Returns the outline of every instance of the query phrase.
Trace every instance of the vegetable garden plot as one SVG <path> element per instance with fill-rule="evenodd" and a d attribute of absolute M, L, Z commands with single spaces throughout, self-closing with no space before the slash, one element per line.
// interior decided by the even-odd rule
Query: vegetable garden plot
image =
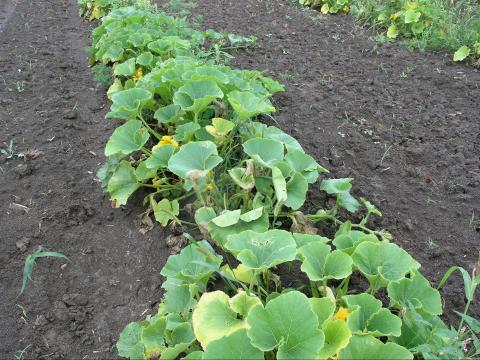
<path fill-rule="evenodd" d="M 149 14 L 130 7 L 111 11 L 94 37 L 93 59 L 99 61 L 97 44 L 103 41 L 108 58 L 100 58 L 106 63 L 114 63 L 115 82 L 108 91 L 113 103 L 107 118 L 119 118 L 127 121 L 115 131 L 106 146 L 107 163 L 98 173 L 115 206 L 124 205 L 139 187 L 148 187 L 154 191 L 143 200 L 159 224 L 172 227 L 197 226 L 206 240 L 198 241 L 187 235 L 191 243 L 178 254 L 170 257 L 162 271 L 165 293 L 157 314 L 143 321 L 129 324 L 120 336 L 117 346 L 120 355 L 131 358 L 261 358 L 265 356 L 279 358 L 364 358 L 372 355 L 399 358 L 428 357 L 447 353 L 454 357 L 479 350 L 474 348 L 465 350 L 460 336 L 452 329 L 453 342 L 442 338 L 448 327 L 437 317 L 442 313 L 440 295 L 418 271 L 420 265 L 406 252 L 391 242 L 391 236 L 386 230 L 371 230 L 367 226 L 370 215 L 382 215 L 371 202 L 351 196 L 351 178 L 321 180 L 320 189 L 337 199 L 334 206 L 309 214 L 301 213 L 308 189 L 326 170 L 307 154 L 296 140 L 276 127 L 264 125 L 251 119 L 276 110 L 267 99 L 284 87 L 256 71 L 236 71 L 195 55 L 195 41 L 181 38 L 183 24 L 178 25 L 173 38 L 166 33 L 156 41 L 140 31 L 129 35 L 126 43 L 114 43 L 108 40 L 124 27 L 113 26 L 110 34 L 102 30 L 112 23 L 140 19 L 140 30 Z M 282 287 L 281 276 L 275 270 L 279 264 L 298 262 L 310 281 L 310 298 L 296 289 Z M 349 287 L 351 272 L 358 272 L 368 280 L 369 286 L 360 294 L 351 294 Z M 193 197 L 196 225 L 181 219 L 180 200 Z M 466 314 L 480 277 L 473 272 L 471 277 L 464 271 L 468 300 Z M 366 210 L 358 223 L 340 219 L 342 209 L 355 215 L 362 205 Z M 314 223 L 327 223 L 335 233 L 332 239 L 318 235 Z M 388 309 L 373 295 L 386 288 L 390 300 Z M 220 278 L 225 284 L 225 291 L 212 291 L 209 282 Z M 142 69 L 144 56 L 153 69 L 146 76 Z M 210 244 L 226 252 L 221 257 Z M 427 335 L 420 339 L 415 334 L 426 331 Z M 124 45 L 134 48 L 127 56 Z M 284 325 L 285 318 L 290 323 L 289 330 Z M 284 231 L 290 224 L 292 232 Z"/>
<path fill-rule="evenodd" d="M 277 107 L 272 94 L 282 90 L 279 84 L 256 71 L 238 71 L 221 64 L 223 48 L 240 39 L 242 47 L 250 41 L 246 38 L 212 32 L 208 35 L 189 30 L 184 32 L 174 24 L 160 47 L 120 38 L 110 54 L 118 57 L 122 50 L 131 54 L 120 60 L 104 59 L 108 66 L 117 63 L 112 70 L 116 79 L 109 91 L 113 104 L 109 117 L 120 120 L 105 149 L 110 161 L 98 173 L 115 207 L 128 208 L 145 200 L 146 216 L 158 221 L 152 232 L 167 224 L 176 233 L 198 228 L 209 242 L 187 238 L 189 245 L 162 265 L 166 293 L 158 314 L 127 326 L 118 344 L 120 354 L 138 358 L 162 354 L 162 358 L 184 357 L 223 358 L 238 357 L 237 350 L 248 350 L 246 357 L 261 358 L 264 353 L 278 357 L 330 357 L 338 353 L 341 358 L 351 358 L 372 355 L 410 358 L 413 351 L 419 357 L 445 350 L 458 356 L 461 344 L 436 337 L 432 348 L 412 349 L 405 341 L 403 325 L 418 322 L 420 316 L 437 324 L 436 315 L 442 311 L 439 294 L 416 270 L 420 264 L 390 240 L 391 236 L 378 222 L 379 211 L 376 207 L 352 190 L 357 187 L 347 174 L 326 174 L 333 166 L 316 153 L 313 158 L 304 151 L 310 144 L 295 139 L 275 126 L 265 125 L 269 118 L 261 114 L 274 112 L 280 118 L 286 111 Z M 286 264 L 291 264 L 304 281 L 303 286 L 290 286 L 284 277 Z M 131 300 L 128 305 L 119 305 L 118 314 L 130 313 L 129 319 L 140 319 L 145 315 Z M 320 188 L 329 205 L 322 199 L 312 212 L 311 195 L 305 189 Z M 409 291 L 404 302 L 400 293 L 405 289 L 425 289 L 424 302 L 411 300 L 416 297 Z M 64 300 L 75 313 L 85 303 L 84 299 L 68 296 Z M 302 336 L 281 327 L 285 318 L 302 328 Z M 147 297 L 158 297 L 158 288 L 151 287 L 151 293 L 143 293 L 141 287 L 131 290 Z M 85 324 L 112 322 L 109 318 L 86 314 L 93 319 Z M 121 286 L 148 282 L 152 279 L 127 279 Z M 266 328 L 273 329 L 273 338 L 262 336 Z M 474 295 L 467 276 L 467 298 Z M 160 22 L 173 24 L 172 19 L 159 15 Z M 57 343 L 48 332 L 47 343 L 55 347 Z M 119 258 L 113 246 L 107 257 Z M 387 295 L 392 303 L 380 302 L 376 297 L 385 300 Z M 225 327 L 223 319 L 231 320 L 231 326 Z M 128 10 L 130 16 L 144 10 Z M 218 316 L 219 321 L 203 326 Z M 391 264 L 391 257 L 402 261 Z M 119 233 L 129 236 L 125 228 Z M 99 345 L 106 342 L 95 338 Z M 355 322 L 362 316 L 365 322 Z M 256 48 L 246 54 L 255 54 Z"/>

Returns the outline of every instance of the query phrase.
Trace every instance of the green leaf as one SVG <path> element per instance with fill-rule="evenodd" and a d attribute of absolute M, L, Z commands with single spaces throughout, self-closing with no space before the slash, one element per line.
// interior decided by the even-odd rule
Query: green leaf
<path fill-rule="evenodd" d="M 197 115 L 205 110 L 216 98 L 223 98 L 223 93 L 216 83 L 210 80 L 199 80 L 195 81 L 189 81 L 175 92 L 173 100 L 175 104 L 181 106 L 182 109 L 186 111 L 191 111 Z"/>
<path fill-rule="evenodd" d="M 404 250 L 392 243 L 378 242 L 376 243 L 367 241 L 358 245 L 352 256 L 355 266 L 369 279 L 371 286 L 375 289 L 387 286 L 389 281 L 397 281 L 402 279 L 406 273 L 410 272 L 419 268 L 420 264 L 416 261 Z"/>
<path fill-rule="evenodd" d="M 238 209 L 233 211 L 228 210 L 224 210 L 224 212 L 211 220 L 214 224 L 220 227 L 227 227 L 236 224 L 239 220 L 241 215 L 241 211 L 242 210 Z"/>
<path fill-rule="evenodd" d="M 387 37 L 391 39 L 393 39 L 397 38 L 399 34 L 399 30 L 397 26 L 394 24 L 393 24 L 389 26 L 387 30 Z"/>
<path fill-rule="evenodd" d="M 348 232 L 337 235 L 332 242 L 338 250 L 342 250 L 348 254 L 351 255 L 357 246 L 361 243 L 366 241 L 375 242 L 379 241 L 375 234 L 365 234 L 364 232 L 352 230 L 354 231 L 348 231 Z"/>
<path fill-rule="evenodd" d="M 227 227 L 221 227 L 216 225 L 211 221 L 208 225 L 208 230 L 213 240 L 218 244 L 223 247 L 230 235 L 234 234 L 238 234 L 246 230 L 250 230 L 258 232 L 263 232 L 269 229 L 269 219 L 268 212 L 264 211 L 261 217 L 255 220 L 248 222 L 244 221 L 240 218 L 237 223 Z"/>
<path fill-rule="evenodd" d="M 114 66 L 114 75 L 119 76 L 129 77 L 135 74 L 136 69 L 135 64 L 135 58 L 130 58 L 130 59 L 122 63 L 118 64 Z"/>
<path fill-rule="evenodd" d="M 21 295 L 25 289 L 28 282 L 31 278 L 31 277 L 37 258 L 50 257 L 62 258 L 68 261 L 70 261 L 66 256 L 58 252 L 55 252 L 38 250 L 33 253 L 27 256 L 24 266 L 22 284 L 21 289 L 19 295 Z"/>
<path fill-rule="evenodd" d="M 213 118 L 212 121 L 212 125 L 209 125 L 205 127 L 207 132 L 213 136 L 217 138 L 225 138 L 233 129 L 235 125 L 234 123 L 228 120 L 226 120 L 222 118 Z"/>
<path fill-rule="evenodd" d="M 218 156 L 216 145 L 209 141 L 202 141 L 198 142 L 194 142 L 183 145 L 178 152 L 171 157 L 168 163 L 168 169 L 178 176 L 194 181 L 206 176 L 209 171 L 210 171 L 224 160 Z"/>
<path fill-rule="evenodd" d="M 167 311 L 177 313 L 188 313 L 191 308 L 196 304 L 194 297 L 198 289 L 197 289 L 196 285 L 186 284 L 178 284 L 179 282 L 175 279 L 172 281 L 166 281 L 162 286 L 166 291 L 163 302 Z"/>
<path fill-rule="evenodd" d="M 160 123 L 166 124 L 171 123 L 175 123 L 181 118 L 182 114 L 181 108 L 179 105 L 171 104 L 166 106 L 165 106 L 158 109 L 154 114 L 154 118 Z"/>
<path fill-rule="evenodd" d="M 256 138 L 252 138 L 244 143 L 243 146 L 244 152 L 262 166 L 269 168 L 273 166 L 276 163 L 283 160 L 284 156 L 284 145 L 280 142 L 276 140 L 268 139 Z"/>
<path fill-rule="evenodd" d="M 176 128 L 176 132 L 174 136 L 174 140 L 186 143 L 193 141 L 196 135 L 197 131 L 201 130 L 201 126 L 198 124 L 194 122 L 188 122 L 186 123 L 181 125 L 177 125 Z"/>
<path fill-rule="evenodd" d="M 400 336 L 402 323 L 400 318 L 394 315 L 387 309 L 382 307 L 382 302 L 366 292 L 358 295 L 349 295 L 342 297 L 348 306 L 350 313 L 347 319 L 347 323 L 350 329 L 354 333 L 364 333 L 376 336 Z"/>
<path fill-rule="evenodd" d="M 395 282 L 390 282 L 387 288 L 389 296 L 393 305 L 401 309 L 404 308 L 408 308 L 413 305 L 415 309 L 420 310 L 420 309 L 432 315 L 442 315 L 442 305 L 440 293 L 436 289 L 432 288 L 427 279 L 422 276 L 418 271 L 410 278 L 405 278 Z"/>
<path fill-rule="evenodd" d="M 136 58 L 136 63 L 139 65 L 149 67 L 153 66 L 152 61 L 153 63 L 154 58 L 153 54 L 150 52 L 145 52 L 141 54 Z"/>
<path fill-rule="evenodd" d="M 141 121 L 132 120 L 115 129 L 115 130 L 108 141 L 105 148 L 105 156 L 122 155 L 128 155 L 133 152 L 141 149 L 149 139 L 149 132 L 142 125 Z"/>
<path fill-rule="evenodd" d="M 123 119 L 130 120 L 135 118 L 139 112 L 140 108 L 153 98 L 153 94 L 145 89 L 137 88 L 132 88 L 116 92 L 112 95 L 111 99 L 113 103 L 111 107 L 111 111 L 106 115 L 106 118 L 118 118 Z"/>
<path fill-rule="evenodd" d="M 371 336 L 353 336 L 346 348 L 342 349 L 339 354 L 339 359 L 353 359 L 376 360 L 413 360 L 413 354 L 403 347 L 390 342 L 384 343 L 377 339 Z"/>
<path fill-rule="evenodd" d="M 247 169 L 241 168 L 234 168 L 229 170 L 228 171 L 229 175 L 238 186 L 245 190 L 250 190 L 254 188 L 255 186 L 255 182 L 252 171 L 248 172 Z"/>
<path fill-rule="evenodd" d="M 330 359 L 342 349 L 347 346 L 351 338 L 352 334 L 345 321 L 341 320 L 332 320 L 325 323 L 322 328 L 325 335 L 325 345 L 321 350 L 319 354 L 319 359 Z"/>
<path fill-rule="evenodd" d="M 159 356 L 165 348 L 164 333 L 165 333 L 167 320 L 165 317 L 160 317 L 146 326 L 142 330 L 141 335 L 141 339 L 147 359 Z M 137 359 L 135 358 L 131 357 L 131 359 Z"/>
<path fill-rule="evenodd" d="M 454 54 L 454 61 L 459 62 L 464 60 L 470 55 L 471 49 L 467 46 L 461 46 Z"/>
<path fill-rule="evenodd" d="M 274 211 L 275 216 L 280 212 L 281 208 L 287 199 L 287 186 L 286 181 L 281 171 L 277 167 L 273 166 L 272 169 L 272 180 L 275 192 L 275 196 L 277 201 Z"/>
<path fill-rule="evenodd" d="M 299 249 L 305 245 L 315 242 L 319 242 L 324 243 L 331 241 L 328 238 L 317 235 L 309 234 L 297 233 L 293 233 L 293 236 L 297 246 L 297 249 Z"/>
<path fill-rule="evenodd" d="M 285 262 L 294 260 L 296 253 L 296 245 L 291 233 L 283 230 L 270 230 L 262 233 L 258 233 L 254 231 L 248 230 L 237 234 L 229 236 L 225 248 L 236 256 L 239 261 L 249 268 L 254 270 L 263 271 Z"/>
<path fill-rule="evenodd" d="M 263 97 L 259 97 L 249 91 L 232 91 L 227 95 L 228 100 L 236 114 L 240 122 L 247 119 L 258 115 L 264 113 L 270 113 L 275 112 L 275 108 L 271 104 L 269 100 Z"/>
<path fill-rule="evenodd" d="M 257 348 L 265 352 L 278 349 L 276 359 L 316 359 L 318 354 L 324 343 L 324 334 L 319 328 L 318 321 L 309 304 L 308 298 L 303 294 L 297 291 L 292 291 L 280 295 L 274 299 L 270 300 L 265 307 L 259 305 L 254 307 L 247 316 L 247 320 L 249 327 L 247 331 L 253 345 Z"/>
<path fill-rule="evenodd" d="M 319 327 L 323 327 L 324 323 L 331 319 L 334 314 L 336 305 L 330 298 L 326 297 L 320 298 L 316 298 L 314 297 L 309 299 L 310 306 L 313 311 L 317 317 L 319 323 Z"/>
<path fill-rule="evenodd" d="M 200 343 L 204 349 L 208 348 L 209 343 L 215 340 L 222 338 L 247 327 L 246 321 L 238 318 L 238 312 L 232 308 L 232 303 L 235 298 L 231 299 L 224 293 L 220 291 L 215 291 L 203 294 L 194 310 L 192 317 L 193 328 L 196 338 Z M 256 304 L 260 303 L 258 298 Z M 214 348 L 218 350 L 215 346 Z"/>
<path fill-rule="evenodd" d="M 147 166 L 146 161 L 141 161 L 137 164 L 137 168 L 135 170 L 136 176 L 138 181 L 141 182 L 154 178 L 156 175 L 156 169 L 149 169 Z"/>
<path fill-rule="evenodd" d="M 138 181 L 135 170 L 128 161 L 122 160 L 111 177 L 108 183 L 107 189 L 109 193 L 112 200 L 112 206 L 116 208 L 126 204 L 128 199 L 141 185 Z"/>
<path fill-rule="evenodd" d="M 206 348 L 202 359 L 236 359 L 240 360 L 245 359 L 249 359 L 254 360 L 263 359 L 263 352 L 252 345 L 245 329 L 241 329 L 217 340 L 211 341 Z"/>
<path fill-rule="evenodd" d="M 169 278 L 174 278 L 179 280 L 186 284 L 192 284 L 205 285 L 208 280 L 215 270 L 216 268 L 218 270 L 222 260 L 222 257 L 216 254 L 207 241 L 202 241 L 190 245 L 186 247 L 177 255 L 170 256 L 167 261 L 160 274 Z"/>
<path fill-rule="evenodd" d="M 155 148 L 152 153 L 145 162 L 147 168 L 152 169 L 166 168 L 168 166 L 168 162 L 172 156 L 175 152 L 174 146 L 169 144 L 165 144 L 165 145 Z"/>
<path fill-rule="evenodd" d="M 330 279 L 342 279 L 348 277 L 352 272 L 352 266 L 353 262 L 350 256 L 340 250 L 336 250 L 332 252 L 330 246 L 322 242 L 316 241 L 318 242 L 312 242 L 301 247 L 298 251 L 303 260 L 301 267 L 301 270 L 306 273 L 311 281 L 322 281 Z"/>
<path fill-rule="evenodd" d="M 286 155 L 285 159 L 290 166 L 297 172 L 302 174 L 309 183 L 315 183 L 318 178 L 318 169 L 322 169 L 318 163 L 310 156 L 299 150 L 290 149 Z"/>
<path fill-rule="evenodd" d="M 288 182 L 286 185 L 287 198 L 285 201 L 284 205 L 293 209 L 293 210 L 297 210 L 302 207 L 306 199 L 306 195 L 308 190 L 308 182 L 302 174 L 297 172 Z"/>
<path fill-rule="evenodd" d="M 245 222 L 251 222 L 258 219 L 263 215 L 263 211 L 264 209 L 263 207 L 259 207 L 259 208 L 254 209 L 245 213 L 240 216 L 240 219 Z"/>
<path fill-rule="evenodd" d="M 143 327 L 140 323 L 134 322 L 126 326 L 125 328 L 121 333 L 118 342 L 116 344 L 119 356 L 132 359 L 146 359 L 144 351 L 144 347 L 142 343 L 141 336 Z"/>
<path fill-rule="evenodd" d="M 121 44 L 115 43 L 113 43 L 105 52 L 102 56 L 101 60 L 106 63 L 109 62 L 114 62 L 122 60 L 123 56 L 124 50 Z"/>
<path fill-rule="evenodd" d="M 340 194 L 351 191 L 352 186 L 351 181 L 354 179 L 348 178 L 341 178 L 339 179 L 332 179 L 324 180 L 321 182 L 320 189 L 328 193 L 329 194 Z"/>
<path fill-rule="evenodd" d="M 175 217 L 179 215 L 179 204 L 177 200 L 170 201 L 167 199 L 163 199 L 159 202 L 153 205 L 155 219 L 164 227 L 167 226 L 168 222 L 175 219 Z"/>
<path fill-rule="evenodd" d="M 420 12 L 413 9 L 408 9 L 404 14 L 405 23 L 407 24 L 414 23 L 418 22 L 422 14 Z"/>

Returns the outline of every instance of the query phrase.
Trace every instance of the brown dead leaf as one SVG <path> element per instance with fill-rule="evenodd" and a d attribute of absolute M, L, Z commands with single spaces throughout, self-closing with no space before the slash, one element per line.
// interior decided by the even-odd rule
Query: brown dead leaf
<path fill-rule="evenodd" d="M 307 218 L 302 212 L 297 212 L 293 219 L 293 223 L 290 229 L 291 233 L 292 232 L 315 235 L 317 234 L 318 230 Z"/>

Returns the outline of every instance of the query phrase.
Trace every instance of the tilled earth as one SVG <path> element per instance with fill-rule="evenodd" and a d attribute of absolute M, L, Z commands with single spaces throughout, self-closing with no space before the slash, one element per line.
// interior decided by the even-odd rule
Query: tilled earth
<path fill-rule="evenodd" d="M 108 106 L 104 89 L 97 89 L 88 67 L 88 57 L 84 50 L 90 44 L 89 35 L 92 24 L 81 21 L 75 0 L 4 0 L 0 6 L 0 145 L 11 157 L 0 154 L 0 358 L 13 358 L 16 352 L 27 347 L 26 358 L 58 358 L 79 359 L 116 358 L 114 345 L 121 329 L 128 323 L 154 310 L 160 296 L 161 279 L 159 272 L 169 253 L 165 243 L 165 235 L 158 226 L 144 236 L 138 231 L 137 216 L 142 211 L 140 195 L 123 210 L 112 210 L 94 175 L 103 160 L 103 147 L 116 124 L 103 118 Z M 309 153 L 330 170 L 335 177 L 353 176 L 355 194 L 371 199 L 385 214 L 375 225 L 389 229 L 397 242 L 421 262 L 428 278 L 436 284 L 450 265 L 460 265 L 470 270 L 478 258 L 480 243 L 480 126 L 479 118 L 480 75 L 475 69 L 452 63 L 449 56 L 411 51 L 397 44 L 383 44 L 371 40 L 372 34 L 362 29 L 348 16 L 323 17 L 315 11 L 297 8 L 282 0 L 200 0 L 194 14 L 202 15 L 205 27 L 259 37 L 255 47 L 235 54 L 232 66 L 263 70 L 286 85 L 287 91 L 275 97 L 278 125 L 297 138 Z M 18 297 L 24 258 L 40 246 L 46 250 L 62 252 L 72 260 L 40 259 L 25 293 Z M 456 277 L 443 291 L 448 317 L 465 305 L 460 277 Z M 312 211 L 321 199 L 319 191 L 312 190 L 308 207 Z M 473 306 L 473 314 L 480 317 L 480 306 Z"/>

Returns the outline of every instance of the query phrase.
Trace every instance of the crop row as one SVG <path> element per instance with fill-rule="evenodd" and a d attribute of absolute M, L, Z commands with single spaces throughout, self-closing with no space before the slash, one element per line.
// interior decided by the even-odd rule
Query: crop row
<path fill-rule="evenodd" d="M 128 325 L 121 334 L 117 346 L 119 355 L 133 359 L 261 359 L 328 359 L 363 359 L 367 358 L 398 359 L 467 357 L 479 351 L 479 342 L 465 343 L 473 332 L 461 330 L 464 322 L 473 328 L 480 323 L 466 315 L 480 277 L 463 271 L 468 302 L 458 332 L 441 321 L 442 303 L 440 294 L 419 271 L 420 264 L 391 240 L 388 231 L 369 229 L 368 224 L 370 216 L 381 216 L 380 211 L 367 200 L 355 198 L 351 193 L 352 179 L 326 179 L 328 171 L 303 150 L 298 141 L 275 126 L 268 126 L 258 120 L 275 112 L 270 98 L 284 87 L 259 71 L 233 69 L 221 63 L 221 54 L 229 48 L 251 44 L 255 38 L 192 29 L 185 20 L 141 7 L 101 7 L 99 2 L 82 1 L 84 15 L 103 14 L 101 23 L 93 32 L 91 62 L 111 67 L 114 80 L 108 91 L 112 104 L 106 118 L 121 120 L 105 146 L 106 164 L 97 172 L 103 187 L 110 195 L 114 207 L 124 206 L 135 191 L 144 193 L 144 220 L 151 223 L 151 217 L 189 244 L 176 255 L 171 255 L 162 269 L 164 294 L 156 314 Z M 318 184 L 321 176 L 319 188 L 334 201 L 312 214 L 302 212 L 309 188 Z M 185 232 L 188 228 L 204 239 L 199 241 Z M 289 283 L 288 273 L 299 279 Z"/>

